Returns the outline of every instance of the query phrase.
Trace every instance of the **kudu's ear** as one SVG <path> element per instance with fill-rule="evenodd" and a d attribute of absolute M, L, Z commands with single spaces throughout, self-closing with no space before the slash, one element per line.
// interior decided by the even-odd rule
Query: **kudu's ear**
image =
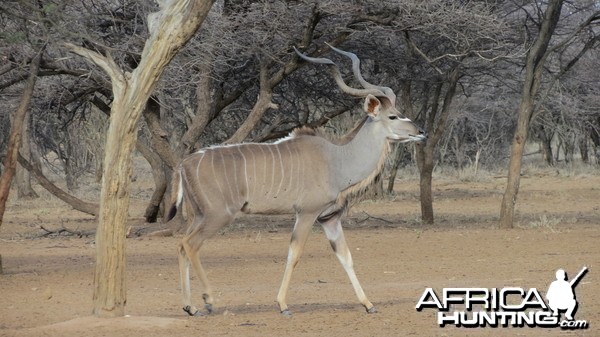
<path fill-rule="evenodd" d="M 374 96 L 370 94 L 366 97 L 364 104 L 364 110 L 367 114 L 373 118 L 376 118 L 379 114 L 382 104 L 379 99 L 378 99 Z"/>

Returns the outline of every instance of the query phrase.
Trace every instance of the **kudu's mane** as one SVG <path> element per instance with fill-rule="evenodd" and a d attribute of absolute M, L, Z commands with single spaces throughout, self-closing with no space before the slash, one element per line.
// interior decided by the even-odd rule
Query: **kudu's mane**
<path fill-rule="evenodd" d="M 294 129 L 291 134 L 291 138 L 298 138 L 304 136 L 311 136 L 320 137 L 325 139 L 336 145 L 344 145 L 351 141 L 370 117 L 366 116 L 358 122 L 345 134 L 341 136 L 336 136 L 326 133 L 322 129 L 318 128 L 313 128 L 304 126 Z"/>

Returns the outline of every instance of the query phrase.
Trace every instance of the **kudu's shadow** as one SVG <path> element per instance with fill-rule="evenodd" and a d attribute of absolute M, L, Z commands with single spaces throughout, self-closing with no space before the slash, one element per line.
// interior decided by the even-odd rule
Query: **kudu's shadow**
<path fill-rule="evenodd" d="M 365 309 L 358 303 L 353 302 L 335 303 L 322 303 L 314 302 L 312 303 L 295 304 L 291 302 L 290 306 L 290 310 L 295 314 L 317 312 L 345 311 L 352 312 L 365 312 Z M 277 303 L 273 301 L 273 305 L 261 304 L 232 305 L 214 308 L 213 312 L 208 317 L 212 315 L 222 315 L 228 312 L 235 315 L 243 315 L 259 313 L 267 313 L 271 312 L 275 315 L 279 315 Z M 401 305 L 414 302 L 412 299 L 404 298 L 398 298 L 385 301 L 380 301 L 374 304 L 380 313 L 384 308 L 392 306 Z"/>

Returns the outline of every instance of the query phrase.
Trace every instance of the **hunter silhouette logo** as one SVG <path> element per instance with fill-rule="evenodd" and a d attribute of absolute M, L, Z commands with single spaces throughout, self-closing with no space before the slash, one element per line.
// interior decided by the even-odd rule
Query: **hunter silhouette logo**
<path fill-rule="evenodd" d="M 579 273 L 571 282 L 567 281 L 567 277 L 566 272 L 562 269 L 558 269 L 556 272 L 556 280 L 552 282 L 548 289 L 546 297 L 548 301 L 548 305 L 552 310 L 554 316 L 559 316 L 559 312 L 564 310 L 566 319 L 571 321 L 573 320 L 573 316 L 577 308 L 577 303 L 574 291 L 575 287 L 579 281 L 588 271 L 587 267 L 584 267 Z"/>
<path fill-rule="evenodd" d="M 578 304 L 575 293 L 575 288 L 579 282 L 588 271 L 588 267 L 584 267 L 570 282 L 564 269 L 558 269 L 555 274 L 556 280 L 552 281 L 546 294 L 547 304 L 536 288 L 525 289 L 518 287 L 490 288 L 443 288 L 440 296 L 431 288 L 426 288 L 415 307 L 418 312 L 425 308 L 437 308 L 437 322 L 440 327 L 451 325 L 458 327 L 545 327 L 549 328 L 556 327 L 563 329 L 584 329 L 589 326 L 587 320 L 575 320 L 574 317 Z M 565 320 L 560 320 L 561 312 L 564 312 Z"/>

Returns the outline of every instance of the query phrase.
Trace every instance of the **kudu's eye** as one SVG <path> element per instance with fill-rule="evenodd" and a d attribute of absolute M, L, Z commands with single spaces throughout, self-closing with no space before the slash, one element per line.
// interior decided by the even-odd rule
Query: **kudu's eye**
<path fill-rule="evenodd" d="M 395 120 L 399 118 L 397 115 L 390 115 L 388 118 L 391 120 Z"/>

